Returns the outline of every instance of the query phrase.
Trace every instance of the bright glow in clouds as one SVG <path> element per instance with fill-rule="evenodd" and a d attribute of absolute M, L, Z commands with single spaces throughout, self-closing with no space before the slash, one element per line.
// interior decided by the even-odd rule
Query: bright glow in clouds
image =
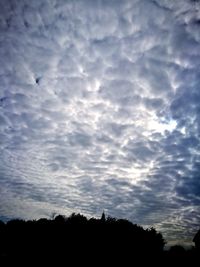
<path fill-rule="evenodd" d="M 199 112 L 200 94 L 199 86 L 200 82 L 199 62 L 200 62 L 199 1 L 183 0 L 178 1 L 166 0 L 126 0 L 122 1 L 62 0 L 43 1 L 35 0 L 12 1 L 0 0 L 0 176 L 0 218 L 7 219 L 18 217 L 29 219 L 50 216 L 54 212 L 68 215 L 72 212 L 80 212 L 90 216 L 100 216 L 103 209 L 109 216 L 124 217 L 144 226 L 154 226 L 163 233 L 165 238 L 172 243 L 179 241 L 189 244 L 199 226 L 200 218 L 200 181 L 199 177 L 200 161 L 200 116 Z"/>
<path fill-rule="evenodd" d="M 156 132 L 165 133 L 163 132 L 167 131 L 171 132 L 176 129 L 177 124 L 175 120 L 173 120 L 173 119 L 166 123 L 159 122 L 157 119 L 153 119 L 147 122 L 148 128 L 150 130 L 154 130 Z"/>

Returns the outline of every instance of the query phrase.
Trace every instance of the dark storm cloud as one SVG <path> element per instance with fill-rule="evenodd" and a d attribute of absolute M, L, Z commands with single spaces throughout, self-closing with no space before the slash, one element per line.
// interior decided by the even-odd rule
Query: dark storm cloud
<path fill-rule="evenodd" d="M 159 1 L 136 0 L 132 1 L 64 1 L 60 0 L 46 1 L 3 1 L 0 4 L 0 147 L 1 176 L 0 213 L 5 218 L 21 217 L 30 218 L 50 215 L 54 212 L 62 213 L 81 212 L 92 216 L 101 214 L 103 209 L 112 216 L 125 217 L 145 226 L 153 225 L 163 232 L 167 240 L 184 240 L 188 243 L 199 224 L 199 197 L 200 193 L 199 176 L 200 159 L 199 82 L 200 37 L 199 30 L 199 2 L 186 0 L 176 1 L 167 0 Z"/>

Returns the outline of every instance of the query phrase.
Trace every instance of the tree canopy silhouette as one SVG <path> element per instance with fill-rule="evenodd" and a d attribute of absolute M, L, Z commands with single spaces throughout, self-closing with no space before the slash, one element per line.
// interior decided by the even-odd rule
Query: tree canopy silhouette
<path fill-rule="evenodd" d="M 32 220 L 26 221 L 18 219 L 12 220 L 6 223 L 0 222 L 0 263 L 4 260 L 8 261 L 11 259 L 36 259 L 42 258 L 47 259 L 64 259 L 73 260 L 74 264 L 81 258 L 84 263 L 89 263 L 94 256 L 99 262 L 105 258 L 116 263 L 123 262 L 123 263 L 138 259 L 141 261 L 153 259 L 157 259 L 162 256 L 162 259 L 167 258 L 169 262 L 175 259 L 186 261 L 196 255 L 194 251 L 189 253 L 179 246 L 173 246 L 169 252 L 163 251 L 165 241 L 161 233 L 157 232 L 155 228 L 150 228 L 146 229 L 125 219 L 119 219 L 108 216 L 107 219 L 104 212 L 100 219 L 94 218 L 89 219 L 83 215 L 74 213 L 67 217 L 60 215 L 55 216 L 51 219 L 42 218 L 38 220 Z M 199 250 L 200 234 L 200 230 L 194 237 L 195 247 Z"/>
<path fill-rule="evenodd" d="M 200 251 L 200 228 L 197 233 L 195 235 L 193 239 L 193 241 L 195 244 L 196 249 Z"/>

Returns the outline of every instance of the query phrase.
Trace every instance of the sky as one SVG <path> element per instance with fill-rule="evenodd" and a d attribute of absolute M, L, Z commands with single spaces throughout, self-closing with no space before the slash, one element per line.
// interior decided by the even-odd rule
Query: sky
<path fill-rule="evenodd" d="M 79 212 L 90 217 L 100 217 L 103 209 L 107 215 L 119 218 L 126 218 L 145 227 L 153 226 L 160 231 L 169 243 L 189 244 L 200 226 L 200 48 L 200 1 L 188 0 L 76 0 L 0 0 L 0 219 L 5 220 L 16 218 L 32 219 L 60 214 L 69 215 L 73 212 Z"/>

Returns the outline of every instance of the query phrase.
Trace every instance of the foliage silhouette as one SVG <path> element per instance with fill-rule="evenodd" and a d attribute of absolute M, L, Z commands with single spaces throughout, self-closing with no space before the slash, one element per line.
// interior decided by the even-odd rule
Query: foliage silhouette
<path fill-rule="evenodd" d="M 199 252 L 200 250 L 200 228 L 194 237 L 193 240 L 193 242 L 195 243 L 195 247 Z"/>
<path fill-rule="evenodd" d="M 50 262 L 54 259 L 63 259 L 72 260 L 74 265 L 81 259 L 82 263 L 92 264 L 92 258 L 98 259 L 98 263 L 104 264 L 103 260 L 117 264 L 121 262 L 125 265 L 132 261 L 140 260 L 140 263 L 152 260 L 154 264 L 156 261 L 165 260 L 170 264 L 175 261 L 191 263 L 191 259 L 197 256 L 196 250 L 186 251 L 180 246 L 174 246 L 167 252 L 163 250 L 165 243 L 162 234 L 157 232 L 155 228 L 150 228 L 146 229 L 125 219 L 118 219 L 111 217 L 106 217 L 104 213 L 100 219 L 93 218 L 87 219 L 84 215 L 72 213 L 68 218 L 62 215 L 58 215 L 51 219 L 42 218 L 38 220 L 27 221 L 16 219 L 4 223 L 0 221 L 0 262 L 5 261 L 9 262 L 12 259 L 19 263 L 32 259 L 32 261 L 38 261 L 42 258 Z M 199 231 L 194 238 L 196 249 L 198 248 L 199 236 Z"/>

